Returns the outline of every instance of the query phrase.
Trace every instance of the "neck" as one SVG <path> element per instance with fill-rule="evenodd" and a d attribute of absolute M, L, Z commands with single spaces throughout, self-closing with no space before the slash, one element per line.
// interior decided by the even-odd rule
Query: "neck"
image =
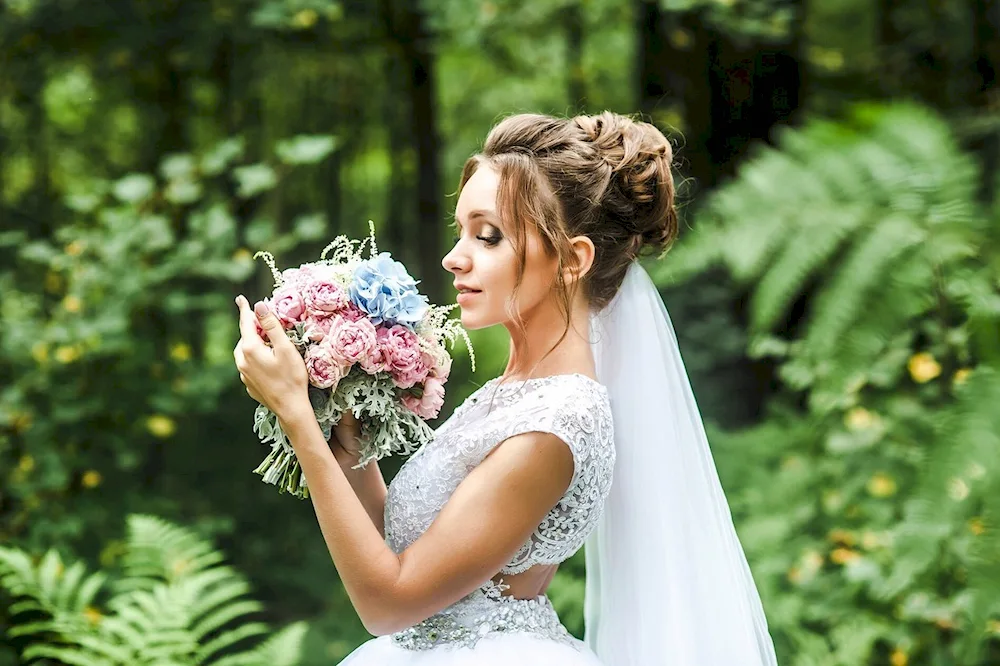
<path fill-rule="evenodd" d="M 510 337 L 509 360 L 503 375 L 515 380 L 578 372 L 593 377 L 596 371 L 589 340 L 589 310 L 586 302 L 578 299 L 571 308 L 569 326 L 567 330 L 565 317 L 552 302 L 541 304 L 525 318 L 523 330 L 517 328 L 511 323 L 506 324 Z"/>

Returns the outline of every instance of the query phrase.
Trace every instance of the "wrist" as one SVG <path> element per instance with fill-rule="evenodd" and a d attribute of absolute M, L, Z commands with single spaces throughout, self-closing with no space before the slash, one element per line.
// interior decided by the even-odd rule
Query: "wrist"
<path fill-rule="evenodd" d="M 290 437 L 295 433 L 312 424 L 317 423 L 312 406 L 308 402 L 296 401 L 283 408 L 276 413 L 279 424 L 284 432 Z"/>

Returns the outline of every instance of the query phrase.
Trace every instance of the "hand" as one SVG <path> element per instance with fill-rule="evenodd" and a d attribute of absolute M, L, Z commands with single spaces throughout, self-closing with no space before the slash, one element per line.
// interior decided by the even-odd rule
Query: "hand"
<path fill-rule="evenodd" d="M 308 375 L 304 361 L 292 342 L 288 339 L 280 322 L 264 303 L 257 303 L 255 307 L 256 313 L 252 311 L 246 298 L 241 295 L 235 300 L 239 310 L 239 324 L 241 337 L 234 350 L 235 362 L 248 394 L 283 420 L 303 411 L 312 413 L 308 395 Z M 267 345 L 257 333 L 256 324 L 258 320 L 272 345 Z"/>
<path fill-rule="evenodd" d="M 359 448 L 360 426 L 350 409 L 344 413 L 339 423 L 333 426 L 333 434 L 330 440 L 330 444 L 336 454 L 338 453 L 337 449 L 345 453 L 356 461 L 359 457 L 360 453 Z"/>

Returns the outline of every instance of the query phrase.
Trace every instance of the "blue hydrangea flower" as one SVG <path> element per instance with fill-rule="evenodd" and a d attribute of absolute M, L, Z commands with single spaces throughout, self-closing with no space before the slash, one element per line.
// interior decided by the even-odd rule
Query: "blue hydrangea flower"
<path fill-rule="evenodd" d="M 355 270 L 349 290 L 351 301 L 370 316 L 373 323 L 377 325 L 384 323 L 388 325 L 399 324 L 412 328 L 421 320 L 428 308 L 427 298 L 418 292 L 415 281 L 400 262 L 393 260 L 388 252 L 383 252 L 361 263 Z"/>

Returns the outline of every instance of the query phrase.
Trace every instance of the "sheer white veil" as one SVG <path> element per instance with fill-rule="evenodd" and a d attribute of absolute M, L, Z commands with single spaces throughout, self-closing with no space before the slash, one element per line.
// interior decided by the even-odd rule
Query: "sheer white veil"
<path fill-rule="evenodd" d="M 654 284 L 638 262 L 633 262 L 618 293 L 606 308 L 590 316 L 591 338 L 599 381 L 609 389 L 613 417 L 617 457 L 612 488 L 600 523 L 586 544 L 585 640 L 606 666 L 776 666 L 776 659 L 760 599 L 734 526 L 667 310 Z"/>

